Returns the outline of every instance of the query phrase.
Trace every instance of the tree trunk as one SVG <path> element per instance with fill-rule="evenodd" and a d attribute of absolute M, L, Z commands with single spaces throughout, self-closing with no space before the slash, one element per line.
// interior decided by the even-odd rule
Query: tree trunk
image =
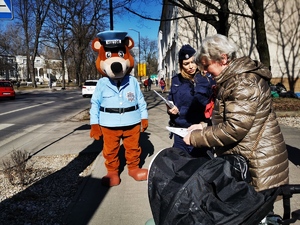
<path fill-rule="evenodd" d="M 229 13 L 230 11 L 228 7 L 228 0 L 220 0 L 220 6 L 221 8 L 219 12 L 218 11 L 219 22 L 217 28 L 216 26 L 217 33 L 224 35 L 227 37 L 229 32 L 230 26 L 228 22 L 229 18 Z"/>
<path fill-rule="evenodd" d="M 255 25 L 257 45 L 257 50 L 259 54 L 260 60 L 264 65 L 271 69 L 270 62 L 270 58 L 269 51 L 266 34 L 264 19 L 264 1 L 262 0 L 253 0 L 253 4 L 255 11 L 253 11 Z"/>

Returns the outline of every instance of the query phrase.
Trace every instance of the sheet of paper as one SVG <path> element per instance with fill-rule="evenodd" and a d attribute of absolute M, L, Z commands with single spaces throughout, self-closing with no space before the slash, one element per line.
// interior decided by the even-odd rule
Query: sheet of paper
<path fill-rule="evenodd" d="M 178 135 L 182 137 L 184 137 L 190 132 L 186 129 L 188 128 L 183 128 L 171 127 L 167 126 L 166 129 L 173 133 Z"/>
<path fill-rule="evenodd" d="M 154 89 L 153 91 L 164 101 L 165 101 L 166 104 L 171 108 L 175 107 L 174 106 L 172 102 L 167 100 L 168 99 L 166 99 L 156 91 Z"/>

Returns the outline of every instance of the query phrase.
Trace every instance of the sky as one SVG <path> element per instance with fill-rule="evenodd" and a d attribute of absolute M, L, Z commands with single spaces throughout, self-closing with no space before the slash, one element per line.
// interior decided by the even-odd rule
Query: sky
<path fill-rule="evenodd" d="M 114 14 L 113 21 L 113 26 L 114 30 L 116 30 L 128 32 L 128 36 L 132 37 L 136 44 L 138 42 L 138 30 L 140 33 L 140 38 L 148 38 L 151 40 L 157 40 L 158 35 L 158 31 L 160 23 L 159 21 L 155 21 L 144 19 L 130 12 L 123 8 L 124 13 L 120 14 Z M 144 16 L 156 19 L 160 19 L 161 15 L 162 7 L 162 0 L 136 0 L 130 5 L 125 5 L 131 10 L 135 11 L 135 12 Z M 10 20 L 1 20 L 0 23 L 9 23 Z M 135 30 L 137 31 L 130 30 L 130 28 Z M 108 28 L 110 27 L 108 23 Z"/>
<path fill-rule="evenodd" d="M 158 35 L 158 31 L 160 23 L 159 21 L 146 20 L 136 15 L 131 13 L 124 8 L 124 14 L 119 16 L 119 15 L 114 16 L 113 21 L 114 19 L 113 27 L 114 25 L 114 30 L 118 30 L 128 32 L 128 36 L 132 37 L 135 42 L 138 43 L 138 32 L 129 29 L 131 28 L 140 32 L 140 38 L 147 38 L 147 37 L 151 40 L 157 40 Z M 148 0 L 146 4 L 142 1 L 137 1 L 131 6 L 127 6 L 127 7 L 144 16 L 156 19 L 160 19 L 161 15 L 162 7 L 161 1 L 155 0 Z"/>

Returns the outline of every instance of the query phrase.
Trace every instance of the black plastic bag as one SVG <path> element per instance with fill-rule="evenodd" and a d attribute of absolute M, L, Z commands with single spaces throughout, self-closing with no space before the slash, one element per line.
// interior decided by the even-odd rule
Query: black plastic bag
<path fill-rule="evenodd" d="M 167 148 L 158 153 L 150 165 L 148 180 L 148 190 L 149 200 L 154 220 L 156 225 L 197 224 L 209 225 L 228 224 L 243 224 L 253 213 L 257 209 L 265 202 L 264 195 L 255 191 L 253 187 L 244 181 L 238 181 L 231 175 L 232 167 L 228 161 L 218 157 L 212 159 L 203 157 L 197 158 L 192 158 L 183 150 L 175 148 Z M 256 221 L 261 221 L 264 217 L 256 217 Z"/>

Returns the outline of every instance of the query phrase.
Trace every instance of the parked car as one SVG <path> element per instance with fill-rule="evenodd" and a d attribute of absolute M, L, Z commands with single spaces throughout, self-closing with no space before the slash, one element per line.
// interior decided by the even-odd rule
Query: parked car
<path fill-rule="evenodd" d="M 86 80 L 83 85 L 82 88 L 82 97 L 91 97 L 94 92 L 94 91 L 96 87 L 96 83 L 97 85 L 98 80 Z"/>
<path fill-rule="evenodd" d="M 13 84 L 9 81 L 4 80 L 0 80 L 0 98 L 6 98 L 15 99 L 15 92 L 13 86 Z"/>

